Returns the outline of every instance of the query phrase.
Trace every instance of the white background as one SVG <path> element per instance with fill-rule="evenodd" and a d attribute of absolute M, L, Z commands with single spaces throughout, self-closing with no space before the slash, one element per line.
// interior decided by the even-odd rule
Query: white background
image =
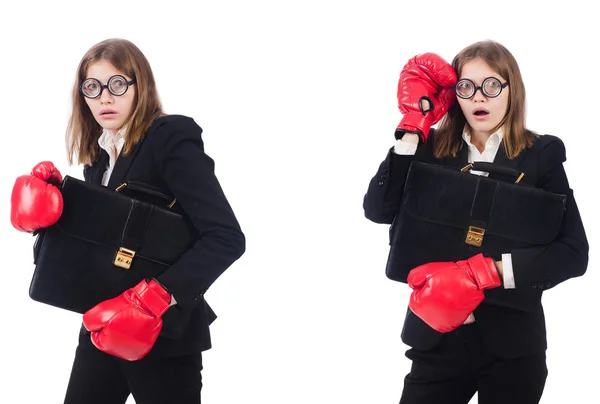
<path fill-rule="evenodd" d="M 588 273 L 552 289 L 544 295 L 548 329 L 548 380 L 542 403 L 589 403 L 597 398 L 598 320 L 596 240 L 599 222 L 596 210 L 598 137 L 597 114 L 599 24 L 591 1 L 577 0 L 533 4 L 523 1 L 484 2 L 307 0 L 303 1 L 235 0 L 203 1 L 194 6 L 176 0 L 162 1 L 45 2 L 41 0 L 4 4 L 0 15 L 0 107 L 2 147 L 0 186 L 1 238 L 0 303 L 0 403 L 62 403 L 80 327 L 80 316 L 31 301 L 27 295 L 32 272 L 32 236 L 15 231 L 9 222 L 10 194 L 15 179 L 41 160 L 51 160 L 66 174 L 81 178 L 81 167 L 68 167 L 63 139 L 70 108 L 70 92 L 79 60 L 90 46 L 108 37 L 125 37 L 140 46 L 152 65 L 166 112 L 192 116 L 203 128 L 206 150 L 216 161 L 217 174 L 247 237 L 247 253 L 213 285 L 206 297 L 220 317 L 211 327 L 214 348 L 205 353 L 203 403 L 397 403 L 410 365 L 399 337 L 409 293 L 406 285 L 387 280 L 383 272 L 387 254 L 387 227 L 365 220 L 361 202 L 370 179 L 393 142 L 393 133 L 400 117 L 395 100 L 398 74 L 406 60 L 417 53 L 433 51 L 450 61 L 461 48 L 481 39 L 494 39 L 509 47 L 519 62 L 528 92 L 528 127 L 562 137 L 567 149 L 567 170 L 588 234 L 591 250 Z"/>

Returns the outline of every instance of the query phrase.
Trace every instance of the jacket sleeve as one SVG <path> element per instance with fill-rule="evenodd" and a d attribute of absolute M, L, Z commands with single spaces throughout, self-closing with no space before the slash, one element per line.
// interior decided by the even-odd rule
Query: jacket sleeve
<path fill-rule="evenodd" d="M 566 195 L 567 199 L 560 230 L 558 236 L 552 243 L 541 247 L 511 250 L 516 289 L 530 288 L 538 291 L 548 289 L 570 278 L 583 275 L 587 268 L 589 247 L 581 217 L 572 191 L 569 186 L 563 163 L 566 159 L 564 144 L 559 138 L 553 137 L 541 152 L 539 160 L 539 174 L 537 187 L 547 191 Z"/>
<path fill-rule="evenodd" d="M 385 159 L 380 165 L 378 171 L 371 180 L 363 200 L 363 207 L 366 218 L 376 223 L 391 224 L 398 211 L 403 195 L 404 186 L 409 168 L 412 161 L 416 159 L 428 161 L 433 159 L 432 142 L 433 144 L 433 130 L 429 135 L 429 141 L 425 144 L 420 144 L 415 155 L 401 155 L 394 153 L 393 147 L 389 150 Z"/>
<path fill-rule="evenodd" d="M 178 261 L 156 279 L 175 297 L 177 304 L 165 312 L 163 329 L 171 327 L 181 330 L 189 315 L 211 284 L 233 263 L 245 252 L 245 238 L 233 212 L 214 173 L 214 161 L 205 153 L 201 136 L 202 130 L 191 118 L 183 117 L 167 123 L 160 127 L 154 135 L 153 153 L 157 169 L 172 193 L 198 232 L 198 238 L 193 247 L 181 256 Z M 168 336 L 169 330 L 165 329 L 163 333 Z"/>

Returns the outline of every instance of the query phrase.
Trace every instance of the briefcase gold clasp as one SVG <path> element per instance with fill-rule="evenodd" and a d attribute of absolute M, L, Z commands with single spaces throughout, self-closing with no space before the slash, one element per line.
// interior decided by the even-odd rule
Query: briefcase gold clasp
<path fill-rule="evenodd" d="M 474 166 L 472 165 L 474 164 L 470 163 L 468 164 L 462 168 L 461 167 L 461 172 L 463 172 L 463 173 L 468 171 L 469 170 Z"/>
<path fill-rule="evenodd" d="M 485 229 L 479 227 L 473 226 L 469 226 L 469 227 L 465 241 L 466 244 L 472 245 L 477 247 L 481 247 L 485 232 Z"/>
<path fill-rule="evenodd" d="M 135 251 L 122 247 L 121 247 L 117 253 L 114 261 L 114 265 L 125 269 L 129 269 L 131 265 L 133 258 L 135 255 Z"/>

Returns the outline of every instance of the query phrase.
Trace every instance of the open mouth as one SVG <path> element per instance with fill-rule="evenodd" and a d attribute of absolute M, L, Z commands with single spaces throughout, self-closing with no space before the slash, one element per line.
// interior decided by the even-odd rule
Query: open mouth
<path fill-rule="evenodd" d="M 484 110 L 478 110 L 473 113 L 476 116 L 484 116 L 489 115 L 489 112 Z"/>

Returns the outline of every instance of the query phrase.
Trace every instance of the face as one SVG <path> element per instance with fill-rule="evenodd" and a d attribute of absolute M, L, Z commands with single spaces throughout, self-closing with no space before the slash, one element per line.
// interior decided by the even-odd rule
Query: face
<path fill-rule="evenodd" d="M 100 95 L 96 98 L 84 98 L 98 124 L 114 135 L 120 130 L 131 115 L 133 110 L 135 97 L 135 85 L 129 85 L 128 89 L 123 95 L 117 96 L 113 95 L 107 88 L 103 88 Z M 128 82 L 133 79 L 118 70 L 109 62 L 105 60 L 101 60 L 90 65 L 86 73 L 86 79 L 93 78 L 97 79 L 102 85 L 106 85 L 111 77 L 117 75 L 123 76 Z"/>
<path fill-rule="evenodd" d="M 510 86 L 505 86 L 497 97 L 487 97 L 480 88 L 476 92 L 470 99 L 463 99 L 457 96 L 457 100 L 464 115 L 471 129 L 471 135 L 486 138 L 493 134 L 492 130 L 501 122 L 507 112 Z M 480 58 L 476 58 L 466 63 L 463 67 L 459 80 L 464 79 L 470 79 L 477 87 L 482 86 L 485 79 L 489 77 L 494 77 L 500 80 L 501 84 L 507 83 L 506 79 L 490 68 L 488 64 Z"/>

